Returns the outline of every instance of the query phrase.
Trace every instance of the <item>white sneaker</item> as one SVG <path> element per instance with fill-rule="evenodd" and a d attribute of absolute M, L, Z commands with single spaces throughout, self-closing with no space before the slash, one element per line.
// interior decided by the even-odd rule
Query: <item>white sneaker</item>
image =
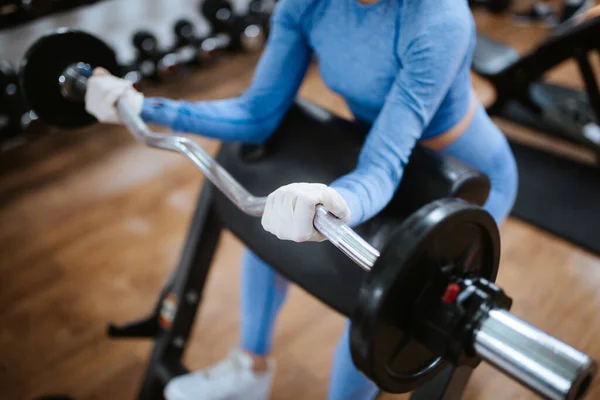
<path fill-rule="evenodd" d="M 270 393 L 275 370 L 275 360 L 269 360 L 267 370 L 263 372 L 252 371 L 253 361 L 249 355 L 239 350 L 232 350 L 227 358 L 207 369 L 176 377 L 169 382 L 165 388 L 164 395 L 167 400 L 268 400 Z"/>

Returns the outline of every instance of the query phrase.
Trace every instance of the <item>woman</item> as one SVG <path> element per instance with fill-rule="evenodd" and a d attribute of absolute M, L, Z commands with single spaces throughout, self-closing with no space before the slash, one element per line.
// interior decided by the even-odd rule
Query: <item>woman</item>
<path fill-rule="evenodd" d="M 176 131 L 193 132 L 223 140 L 262 142 L 269 138 L 292 103 L 314 53 L 318 57 L 320 73 L 328 86 L 343 97 L 356 118 L 372 124 L 354 171 L 327 186 L 313 183 L 296 183 L 278 189 L 269 196 L 262 221 L 264 228 L 284 240 L 305 241 L 323 240 L 312 225 L 316 204 L 323 204 L 333 213 L 354 226 L 374 216 L 389 202 L 400 182 L 405 165 L 416 142 L 451 155 L 486 173 L 492 181 L 491 193 L 485 207 L 499 223 L 506 217 L 514 202 L 517 184 L 516 165 L 504 136 L 491 121 L 473 93 L 470 78 L 471 55 L 475 44 L 474 22 L 466 0 L 281 0 L 275 10 L 269 39 L 250 88 L 239 98 L 191 103 L 164 99 L 146 99 L 126 82 L 99 71 L 90 79 L 86 96 L 86 108 L 102 122 L 119 123 L 113 103 L 123 95 L 147 122 L 166 126 Z M 164 391 L 169 400 L 196 399 L 266 399 L 270 393 L 275 363 L 269 356 L 274 321 L 286 294 L 287 282 L 253 254 L 245 252 L 242 270 L 241 348 L 213 367 L 171 380 Z M 372 399 L 378 389 L 356 369 L 351 360 L 347 328 L 336 349 L 328 399 Z"/>

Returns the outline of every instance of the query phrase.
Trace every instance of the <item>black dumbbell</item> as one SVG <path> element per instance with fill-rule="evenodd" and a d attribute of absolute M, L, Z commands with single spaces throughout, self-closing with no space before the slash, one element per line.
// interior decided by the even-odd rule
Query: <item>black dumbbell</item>
<path fill-rule="evenodd" d="M 200 51 L 201 40 L 198 36 L 194 25 L 191 21 L 184 19 L 179 19 L 174 25 L 173 30 L 176 38 L 175 47 L 180 64 L 184 65 L 193 64 L 201 64 Z"/>
<path fill-rule="evenodd" d="M 261 49 L 264 44 L 266 38 L 265 25 L 262 18 L 257 14 L 251 13 L 245 16 L 234 15 L 232 5 L 226 0 L 207 0 L 202 3 L 201 11 L 204 17 L 208 20 L 212 27 L 213 33 L 221 33 L 229 35 L 231 40 L 228 46 L 228 50 L 239 51 L 253 52 Z"/>
<path fill-rule="evenodd" d="M 232 4 L 227 0 L 204 0 L 201 4 L 201 12 L 210 24 L 213 32 L 219 33 L 228 31 L 234 17 Z"/>
<path fill-rule="evenodd" d="M 136 63 L 138 67 L 139 71 L 143 78 L 157 80 L 164 80 L 176 74 L 178 69 L 179 63 L 176 54 L 171 52 L 162 52 L 159 48 L 157 38 L 151 33 L 147 31 L 138 31 L 133 35 L 132 40 L 133 45 L 137 51 L 137 58 Z"/>
<path fill-rule="evenodd" d="M 229 35 L 222 33 L 212 34 L 201 39 L 197 34 L 194 25 L 189 20 L 181 19 L 176 22 L 174 26 L 174 31 L 176 38 L 177 55 L 181 64 L 188 64 L 205 65 L 214 61 L 217 57 L 219 52 L 226 49 L 230 46 L 231 40 Z"/>
<path fill-rule="evenodd" d="M 193 45 L 197 44 L 198 40 L 196 30 L 194 25 L 191 21 L 184 19 L 179 19 L 174 25 L 173 31 L 176 37 L 176 47 L 183 47 L 189 45 Z"/>
<path fill-rule="evenodd" d="M 276 1 L 265 2 L 264 0 L 254 0 L 249 3 L 248 8 L 247 15 L 258 23 L 263 27 L 265 36 L 268 36 L 270 28 L 270 18 Z"/>
<path fill-rule="evenodd" d="M 218 57 L 220 53 L 231 48 L 231 35 L 221 33 L 221 34 L 210 35 L 200 40 L 198 51 L 198 57 L 201 62 L 205 64 L 211 63 Z"/>
<path fill-rule="evenodd" d="M 247 10 L 248 15 L 261 15 L 265 12 L 263 12 L 263 8 L 264 2 L 261 0 L 252 0 L 248 5 L 248 12 Z"/>
<path fill-rule="evenodd" d="M 248 5 L 247 11 L 247 15 L 253 17 L 260 19 L 264 23 L 268 24 L 270 16 L 271 16 L 275 2 L 267 2 L 264 0 L 252 0 Z"/>
<path fill-rule="evenodd" d="M 236 16 L 233 21 L 231 33 L 232 38 L 232 42 L 231 46 L 233 50 L 240 50 L 246 52 L 255 52 L 262 49 L 266 40 L 266 35 L 267 35 L 264 22 L 258 17 L 251 15 L 245 16 Z"/>

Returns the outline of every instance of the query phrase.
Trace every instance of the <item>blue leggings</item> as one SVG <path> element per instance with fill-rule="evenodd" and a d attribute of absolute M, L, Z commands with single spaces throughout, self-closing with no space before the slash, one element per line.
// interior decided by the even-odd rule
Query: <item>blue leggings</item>
<path fill-rule="evenodd" d="M 485 173 L 491 179 L 491 192 L 484 207 L 499 224 L 506 218 L 514 203 L 517 189 L 517 170 L 515 161 L 506 139 L 490 119 L 481 105 L 479 105 L 468 130 L 457 140 L 441 151 L 458 159 Z M 286 296 L 288 282 L 276 273 L 266 264 L 251 252 L 247 251 L 244 257 L 242 269 L 242 287 L 241 344 L 243 349 L 259 355 L 266 355 L 270 351 L 274 324 L 278 312 Z M 360 400 L 373 399 L 378 391 L 377 387 L 356 369 L 351 358 L 349 346 L 349 325 L 347 325 L 335 351 L 333 366 L 328 396 L 328 400 Z"/>

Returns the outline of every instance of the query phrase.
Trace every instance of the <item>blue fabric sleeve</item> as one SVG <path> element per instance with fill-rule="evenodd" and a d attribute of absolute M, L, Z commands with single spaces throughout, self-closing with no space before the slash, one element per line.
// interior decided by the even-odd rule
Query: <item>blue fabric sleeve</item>
<path fill-rule="evenodd" d="M 257 66 L 251 86 L 242 96 L 230 99 L 194 102 L 178 101 L 161 98 L 149 98 L 144 101 L 141 117 L 147 122 L 162 125 L 178 132 L 196 133 L 201 135 L 226 141 L 263 142 L 273 133 L 293 101 L 311 60 L 311 51 L 300 28 L 299 13 L 293 11 L 294 0 L 282 0 L 277 6 L 272 18 L 269 39 L 264 52 Z"/>
<path fill-rule="evenodd" d="M 414 33 L 401 31 L 399 35 L 411 38 L 405 42 L 400 41 L 398 54 L 402 65 L 388 94 L 383 108 L 374 123 L 362 149 L 355 170 L 332 183 L 331 187 L 339 191 L 346 201 L 351 211 L 350 225 L 354 226 L 374 216 L 389 203 L 400 183 L 405 166 L 416 143 L 431 120 L 465 60 L 469 49 L 472 34 L 470 26 L 462 23 L 459 19 L 438 19 L 421 11 L 421 15 L 425 14 L 425 20 L 410 20 L 412 27 L 418 26 Z M 433 7 L 430 12 L 448 16 L 454 14 L 441 12 Z"/>

